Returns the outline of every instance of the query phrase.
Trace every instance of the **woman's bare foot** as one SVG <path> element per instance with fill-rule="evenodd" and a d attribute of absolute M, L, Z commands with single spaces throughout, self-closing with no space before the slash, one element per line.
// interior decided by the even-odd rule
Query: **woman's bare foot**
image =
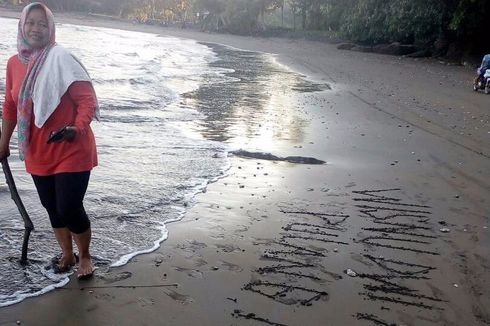
<path fill-rule="evenodd" d="M 80 259 L 78 270 L 78 274 L 77 276 L 80 280 L 84 279 L 88 279 L 93 276 L 94 268 L 91 257 L 89 249 L 91 237 L 91 230 L 89 227 L 86 231 L 80 234 L 73 234 L 73 237 L 78 248 L 79 249 Z"/>
<path fill-rule="evenodd" d="M 91 259 L 90 255 L 84 257 L 80 257 L 78 272 L 77 278 L 80 280 L 88 279 L 92 277 L 94 272 L 94 266 Z"/>
<path fill-rule="evenodd" d="M 61 258 L 56 262 L 54 267 L 56 273 L 64 273 L 69 271 L 77 262 L 77 257 L 72 253 L 70 254 L 62 254 Z"/>
<path fill-rule="evenodd" d="M 65 273 L 69 271 L 71 267 L 75 265 L 77 261 L 77 259 L 73 252 L 72 240 L 72 236 L 70 231 L 66 228 L 54 228 L 54 233 L 57 240 L 60 246 L 62 253 L 61 257 L 55 261 L 53 261 L 54 269 L 56 273 Z"/>

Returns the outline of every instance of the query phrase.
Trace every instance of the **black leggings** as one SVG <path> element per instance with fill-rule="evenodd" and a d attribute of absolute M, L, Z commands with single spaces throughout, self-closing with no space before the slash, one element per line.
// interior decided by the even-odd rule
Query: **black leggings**
<path fill-rule="evenodd" d="M 90 175 L 90 171 L 85 172 L 63 173 L 46 176 L 40 176 L 32 175 L 36 187 L 42 204 L 47 211 L 53 228 L 67 228 L 72 232 L 76 234 L 80 234 L 86 231 L 90 226 L 90 222 L 83 206 L 83 201 L 87 188 Z"/>

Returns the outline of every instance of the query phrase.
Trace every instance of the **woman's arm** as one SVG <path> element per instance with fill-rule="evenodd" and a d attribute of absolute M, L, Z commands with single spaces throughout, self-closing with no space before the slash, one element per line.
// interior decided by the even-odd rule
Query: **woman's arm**
<path fill-rule="evenodd" d="M 2 160 L 10 155 L 9 146 L 10 140 L 14 130 L 17 123 L 17 109 L 11 93 L 12 87 L 12 80 L 11 75 L 12 71 L 11 60 L 8 61 L 7 67 L 6 80 L 5 97 L 3 106 L 2 127 L 0 135 L 0 160 Z"/>
<path fill-rule="evenodd" d="M 9 156 L 10 154 L 9 146 L 10 140 L 16 125 L 16 121 L 14 120 L 9 120 L 3 119 L 2 124 L 2 130 L 0 133 L 0 161 Z"/>
<path fill-rule="evenodd" d="M 74 124 L 75 128 L 69 127 L 69 129 L 74 129 L 74 132 L 81 135 L 85 134 L 88 127 L 95 116 L 97 101 L 96 97 L 95 92 L 90 82 L 82 81 L 75 82 L 69 87 L 68 92 L 72 100 L 75 104 L 76 110 L 77 112 Z"/>

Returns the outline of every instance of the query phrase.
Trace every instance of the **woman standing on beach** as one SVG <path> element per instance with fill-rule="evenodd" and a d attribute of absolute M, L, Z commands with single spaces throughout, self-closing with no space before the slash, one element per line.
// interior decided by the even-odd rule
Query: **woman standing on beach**
<path fill-rule="evenodd" d="M 90 172 L 97 164 L 97 156 L 95 139 L 89 123 L 98 115 L 97 99 L 89 76 L 82 64 L 67 50 L 56 44 L 53 14 L 46 6 L 40 3 L 31 3 L 24 8 L 19 22 L 17 44 L 18 54 L 8 59 L 5 98 L 3 110 L 2 133 L 0 139 L 0 161 L 10 155 L 9 145 L 15 126 L 17 126 L 20 158 L 25 161 L 26 171 L 31 174 L 42 204 L 46 209 L 57 240 L 62 250 L 62 255 L 56 265 L 58 272 L 65 272 L 75 265 L 78 257 L 74 255 L 72 241 L 74 239 L 79 251 L 78 279 L 82 279 L 92 277 L 94 268 L 89 250 L 91 239 L 91 226 L 83 205 L 83 199 L 89 182 Z"/>

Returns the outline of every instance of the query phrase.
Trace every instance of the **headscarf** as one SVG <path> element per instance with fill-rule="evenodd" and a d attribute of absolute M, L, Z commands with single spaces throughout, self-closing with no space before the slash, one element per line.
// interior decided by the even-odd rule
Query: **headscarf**
<path fill-rule="evenodd" d="M 19 92 L 17 108 L 17 125 L 20 159 L 24 160 L 29 145 L 30 133 L 30 125 L 33 112 L 32 95 L 35 83 L 40 70 L 43 65 L 50 50 L 55 44 L 55 30 L 54 17 L 51 11 L 43 3 L 35 2 L 26 6 L 22 11 L 18 26 L 18 34 L 17 41 L 18 57 L 23 64 L 28 64 L 27 72 Z M 34 48 L 28 43 L 24 28 L 29 12 L 34 8 L 44 9 L 48 23 L 48 28 L 49 38 L 47 44 L 42 48 Z"/>

